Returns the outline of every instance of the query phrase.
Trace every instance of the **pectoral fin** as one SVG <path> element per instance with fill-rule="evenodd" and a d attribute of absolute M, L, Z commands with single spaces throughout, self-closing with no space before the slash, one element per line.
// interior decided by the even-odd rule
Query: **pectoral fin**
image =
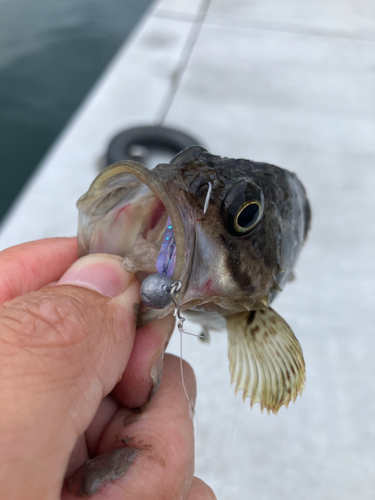
<path fill-rule="evenodd" d="M 254 403 L 259 402 L 262 410 L 266 409 L 276 414 L 282 405 L 288 406 L 291 400 L 295 400 L 298 394 L 302 394 L 305 381 L 305 365 L 302 350 L 298 341 L 285 321 L 271 308 L 254 311 L 237 313 L 226 318 L 228 331 L 228 351 L 232 383 L 236 382 L 235 391 L 243 390 L 243 399 L 251 397 L 251 407 Z"/>

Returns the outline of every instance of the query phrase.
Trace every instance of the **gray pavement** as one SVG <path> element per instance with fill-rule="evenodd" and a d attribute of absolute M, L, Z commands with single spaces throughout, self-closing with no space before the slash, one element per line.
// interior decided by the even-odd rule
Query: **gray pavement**
<path fill-rule="evenodd" d="M 285 500 L 368 500 L 375 498 L 375 80 L 375 3 L 369 0 L 318 1 L 310 2 L 263 0 L 213 0 L 209 3 L 192 0 L 164 0 L 157 2 L 108 69 L 39 168 L 0 230 L 0 248 L 37 238 L 76 233 L 76 202 L 98 172 L 98 162 L 113 134 L 122 129 L 142 123 L 156 123 L 165 115 L 165 124 L 182 128 L 201 138 L 212 153 L 269 162 L 295 171 L 307 188 L 313 211 L 313 228 L 296 270 L 296 277 L 275 304 L 275 309 L 289 322 L 304 349 L 307 371 L 307 384 L 302 398 L 276 416 L 265 414 L 234 397 L 229 378 L 226 333 L 214 334 L 208 346 L 186 335 L 183 339 L 183 356 L 194 366 L 198 381 L 196 474 L 211 484 L 220 500 L 238 499 Z M 179 335 L 173 335 L 169 351 L 179 354 Z M 186 323 L 186 330 L 197 331 L 194 325 Z"/>

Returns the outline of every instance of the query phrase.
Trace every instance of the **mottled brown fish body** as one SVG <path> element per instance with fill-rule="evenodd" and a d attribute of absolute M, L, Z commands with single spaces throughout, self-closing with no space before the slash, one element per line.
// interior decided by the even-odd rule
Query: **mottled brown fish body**
<path fill-rule="evenodd" d="M 124 268 L 137 274 L 141 281 L 150 275 L 160 272 L 160 264 L 173 281 L 181 280 L 180 306 L 195 321 L 200 322 L 206 331 L 226 324 L 228 329 L 230 368 L 237 390 L 243 389 L 243 395 L 275 412 L 302 391 L 305 375 L 302 351 L 290 328 L 269 306 L 291 276 L 310 225 L 310 208 L 303 186 L 294 174 L 275 166 L 243 159 L 230 159 L 212 155 L 199 146 L 182 151 L 168 164 L 160 164 L 150 171 L 136 162 L 119 162 L 101 173 L 78 203 L 80 214 L 78 236 L 81 254 L 103 252 L 122 255 Z M 170 304 L 162 309 L 142 306 L 138 322 L 143 324 L 171 313 L 174 307 Z M 167 252 L 163 248 L 171 237 L 174 243 Z"/>

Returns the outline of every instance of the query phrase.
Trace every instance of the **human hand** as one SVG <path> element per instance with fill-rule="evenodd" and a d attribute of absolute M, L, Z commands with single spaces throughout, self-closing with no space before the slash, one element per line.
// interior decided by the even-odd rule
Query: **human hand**
<path fill-rule="evenodd" d="M 169 317 L 145 326 L 136 332 L 136 314 L 139 302 L 139 284 L 135 277 L 124 270 L 119 257 L 104 255 L 91 255 L 77 261 L 78 253 L 76 238 L 58 238 L 28 243 L 0 252 L 0 343 L 0 497 L 9 500 L 73 499 L 82 496 L 94 494 L 97 499 L 169 499 L 208 500 L 216 498 L 211 489 L 194 476 L 194 445 L 193 424 L 189 406 L 181 385 L 179 359 L 170 355 L 164 356 L 164 349 L 174 328 L 174 320 Z M 190 398 L 195 401 L 196 393 L 194 374 L 190 366 L 184 363 L 185 382 Z M 138 411 L 151 399 L 161 380 L 160 387 L 143 412 Z"/>

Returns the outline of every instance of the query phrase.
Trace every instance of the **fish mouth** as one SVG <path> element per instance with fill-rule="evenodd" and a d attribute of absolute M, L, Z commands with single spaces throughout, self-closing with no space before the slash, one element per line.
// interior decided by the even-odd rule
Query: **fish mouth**
<path fill-rule="evenodd" d="M 155 172 L 134 161 L 123 161 L 110 166 L 96 178 L 87 192 L 78 200 L 77 205 L 79 210 L 78 239 L 80 255 L 91 253 L 110 253 L 123 257 L 123 266 L 126 270 L 136 273 L 141 282 L 150 274 L 159 272 L 170 277 L 173 282 L 179 280 L 186 286 L 189 267 L 188 261 L 192 258 L 192 251 L 186 252 L 187 244 L 192 237 L 184 222 L 181 210 L 175 199 Z M 171 305 L 164 309 L 162 314 L 158 311 L 150 312 L 148 307 L 143 306 L 143 315 L 148 317 L 146 323 L 155 317 L 163 317 L 172 310 Z"/>

